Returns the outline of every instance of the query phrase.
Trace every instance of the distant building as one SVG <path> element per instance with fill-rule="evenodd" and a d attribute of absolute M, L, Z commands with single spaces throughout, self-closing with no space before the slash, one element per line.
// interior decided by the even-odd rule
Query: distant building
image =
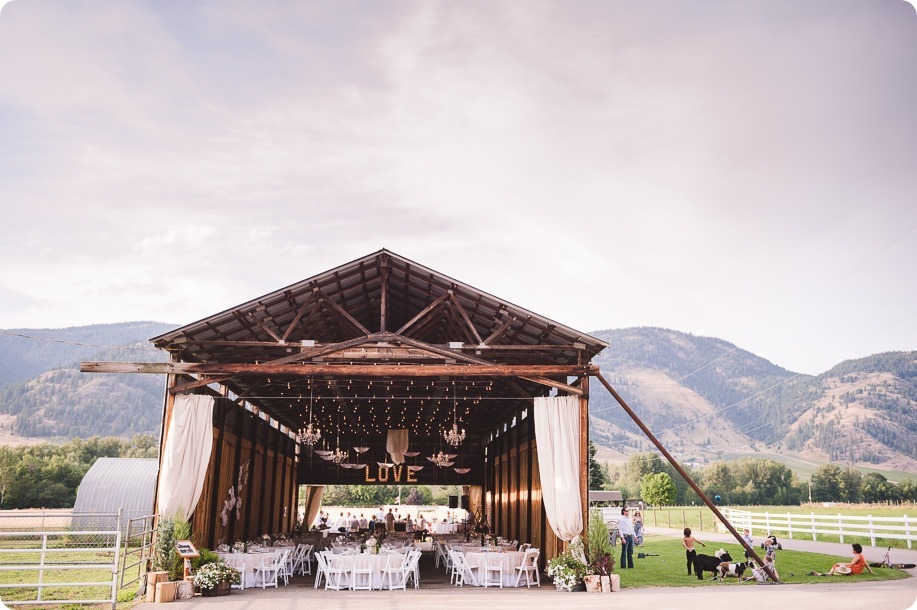
<path fill-rule="evenodd" d="M 159 459 L 125 458 L 99 458 L 87 472 L 79 485 L 73 511 L 72 529 L 79 530 L 115 529 L 118 510 L 123 508 L 122 519 L 122 533 L 126 533 L 128 520 L 152 514 L 153 510 Z"/>

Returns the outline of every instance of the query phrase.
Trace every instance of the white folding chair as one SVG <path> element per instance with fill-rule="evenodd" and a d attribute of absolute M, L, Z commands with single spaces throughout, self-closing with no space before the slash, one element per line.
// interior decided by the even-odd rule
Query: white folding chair
<path fill-rule="evenodd" d="M 327 570 L 326 551 L 318 551 L 315 555 L 317 565 L 316 570 L 316 576 L 314 586 L 315 590 L 319 587 L 323 578 L 327 581 Z"/>
<path fill-rule="evenodd" d="M 325 574 L 325 589 L 340 590 L 347 588 L 344 582 L 344 577 L 347 573 L 343 566 L 343 562 L 342 555 L 337 555 L 332 553 L 325 556 L 326 563 Z"/>
<path fill-rule="evenodd" d="M 258 586 L 260 577 L 260 584 L 263 589 L 269 586 L 278 587 L 278 579 L 283 569 L 282 559 L 285 561 L 285 554 L 275 554 L 266 564 L 263 558 L 262 563 L 254 568 L 253 586 Z"/>
<path fill-rule="evenodd" d="M 372 590 L 372 573 L 373 571 L 371 555 L 359 555 L 354 558 L 354 562 L 351 571 L 351 584 L 350 588 L 353 590 Z"/>
<path fill-rule="evenodd" d="M 408 579 L 413 579 L 414 589 L 419 589 L 419 561 L 422 555 L 421 551 L 417 550 L 412 550 L 410 553 L 410 558 L 407 570 L 406 584 Z"/>
<path fill-rule="evenodd" d="M 478 586 L 478 580 L 472 569 L 467 563 L 464 552 L 451 550 L 449 551 L 452 564 L 452 575 L 455 579 L 454 585 L 459 586 L 463 586 L 467 581 L 474 586 Z"/>
<path fill-rule="evenodd" d="M 522 564 L 514 569 L 518 572 L 515 585 L 516 587 L 520 586 L 521 579 L 524 573 L 526 580 L 526 587 L 530 587 L 532 580 L 531 576 L 534 574 L 536 585 L 540 588 L 540 577 L 537 563 L 540 552 L 540 549 L 527 549 L 525 553 Z"/>
<path fill-rule="evenodd" d="M 401 555 L 389 555 L 387 563 L 383 570 L 383 588 L 389 590 L 402 589 L 406 589 L 406 568 L 410 558 L 409 555 L 399 556 Z M 397 561 L 398 557 L 402 560 Z"/>
<path fill-rule="evenodd" d="M 482 583 L 484 587 L 489 587 L 496 586 L 503 587 L 503 562 L 501 554 L 497 553 L 487 553 L 485 557 L 485 562 L 483 568 L 483 578 Z"/>
<path fill-rule="evenodd" d="M 518 551 L 520 552 L 524 552 L 531 548 L 531 544 L 529 543 L 525 543 L 521 545 L 520 544 Z"/>
<path fill-rule="evenodd" d="M 448 571 L 447 558 L 444 548 L 443 550 L 442 542 L 436 541 L 433 546 L 434 550 L 434 565 L 437 570 L 440 566 L 441 561 Z"/>
<path fill-rule="evenodd" d="M 301 575 L 312 575 L 312 569 L 311 565 L 313 558 L 313 553 L 314 545 L 304 545 L 303 558 L 301 565 Z"/>
<path fill-rule="evenodd" d="M 279 574 L 279 578 L 283 578 L 285 586 L 289 584 L 289 579 L 293 574 L 293 567 L 292 550 L 287 549 L 282 552 L 281 563 L 280 561 L 281 568 Z"/>
<path fill-rule="evenodd" d="M 307 545 L 300 543 L 295 547 L 290 556 L 291 568 L 292 575 L 298 573 L 303 574 L 303 564 Z"/>

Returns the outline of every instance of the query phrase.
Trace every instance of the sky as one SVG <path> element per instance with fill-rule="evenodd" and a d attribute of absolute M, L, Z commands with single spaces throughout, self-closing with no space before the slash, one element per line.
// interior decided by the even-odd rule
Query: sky
<path fill-rule="evenodd" d="M 652 325 L 726 340 L 793 371 L 815 375 L 846 359 L 917 347 L 917 11 L 905 0 L 620 1 L 341 2 L 62 0 L 12 0 L 0 10 L 0 328 L 48 328 L 136 320 L 188 323 L 383 248 L 582 331 Z"/>

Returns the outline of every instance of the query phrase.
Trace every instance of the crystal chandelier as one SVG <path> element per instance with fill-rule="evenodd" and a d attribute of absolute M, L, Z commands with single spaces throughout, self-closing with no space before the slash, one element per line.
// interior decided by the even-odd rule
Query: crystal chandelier
<path fill-rule="evenodd" d="M 309 414 L 309 422 L 307 426 L 299 430 L 297 438 L 300 443 L 306 445 L 313 445 L 319 441 L 321 436 L 321 431 L 317 426 L 313 428 L 312 417 L 312 383 L 310 379 L 310 391 Z"/>
<path fill-rule="evenodd" d="M 339 417 L 336 442 L 336 446 L 334 450 L 327 459 L 339 465 L 347 460 L 349 453 L 348 451 L 341 450 L 339 441 L 340 439 L 340 415 Z"/>
<path fill-rule="evenodd" d="M 444 454 L 441 450 L 438 453 L 426 458 L 433 463 L 438 467 L 450 467 L 455 463 L 451 460 L 456 456 L 448 454 Z"/>
<path fill-rule="evenodd" d="M 466 437 L 466 433 L 464 429 L 459 429 L 457 425 L 456 406 L 457 399 L 456 397 L 457 389 L 454 389 L 453 414 L 453 424 L 451 429 L 444 432 L 443 436 L 445 441 L 451 446 L 456 447 L 462 443 Z"/>

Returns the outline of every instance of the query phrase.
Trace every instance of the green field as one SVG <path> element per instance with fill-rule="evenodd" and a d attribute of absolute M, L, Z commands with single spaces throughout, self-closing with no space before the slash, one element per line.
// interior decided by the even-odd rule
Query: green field
<path fill-rule="evenodd" d="M 753 455 L 754 458 L 769 459 L 784 464 L 796 473 L 800 480 L 806 481 L 820 467 L 829 462 L 817 463 L 808 461 L 779 454 L 762 453 Z M 889 481 L 898 482 L 907 478 L 917 481 L 917 473 L 852 466 L 856 470 L 863 474 L 878 473 L 886 477 Z M 749 454 L 723 454 L 718 460 L 735 460 L 750 458 Z"/>
<path fill-rule="evenodd" d="M 710 580 L 711 574 L 705 572 L 705 580 L 700 581 L 694 576 L 687 576 L 685 553 L 680 540 L 665 536 L 646 536 L 644 546 L 635 548 L 634 569 L 620 569 L 618 565 L 620 547 L 615 548 L 615 572 L 621 576 L 622 588 L 670 586 L 756 586 L 755 582 L 739 582 L 733 578 L 720 583 Z M 829 570 L 833 564 L 839 561 L 850 561 L 850 556 L 841 557 L 787 550 L 778 551 L 775 563 L 781 582 L 818 584 L 854 581 L 896 580 L 907 577 L 907 573 L 901 570 L 886 568 L 873 568 L 874 576 L 866 573 L 856 576 L 844 576 L 822 577 L 806 575 L 811 571 L 823 572 Z M 713 554 L 719 547 L 727 550 L 735 561 L 743 561 L 745 551 L 737 544 L 709 544 L 706 549 L 700 548 L 699 553 Z M 638 552 L 654 555 L 638 558 Z"/>
<path fill-rule="evenodd" d="M 814 504 L 800 506 L 737 506 L 729 508 L 757 513 L 769 513 L 773 515 L 808 515 L 813 513 L 817 515 L 837 515 L 890 517 L 917 516 L 917 506 L 836 505 L 827 507 Z M 652 526 L 668 527 L 677 529 L 690 528 L 695 532 L 713 532 L 715 521 L 713 513 L 705 506 L 693 506 L 689 507 L 665 507 L 644 509 L 643 515 L 645 524 Z M 907 548 L 907 541 L 887 539 L 876 537 L 876 546 L 880 547 Z M 840 542 L 838 535 L 817 534 L 817 540 L 828 542 Z M 844 543 L 858 541 L 865 545 L 871 544 L 869 539 L 856 538 L 845 536 Z M 775 528 L 771 532 L 780 539 L 789 538 L 788 533 Z M 812 540 L 811 536 L 795 532 L 794 538 Z M 758 542 L 766 532 L 754 532 L 754 537 Z"/>

